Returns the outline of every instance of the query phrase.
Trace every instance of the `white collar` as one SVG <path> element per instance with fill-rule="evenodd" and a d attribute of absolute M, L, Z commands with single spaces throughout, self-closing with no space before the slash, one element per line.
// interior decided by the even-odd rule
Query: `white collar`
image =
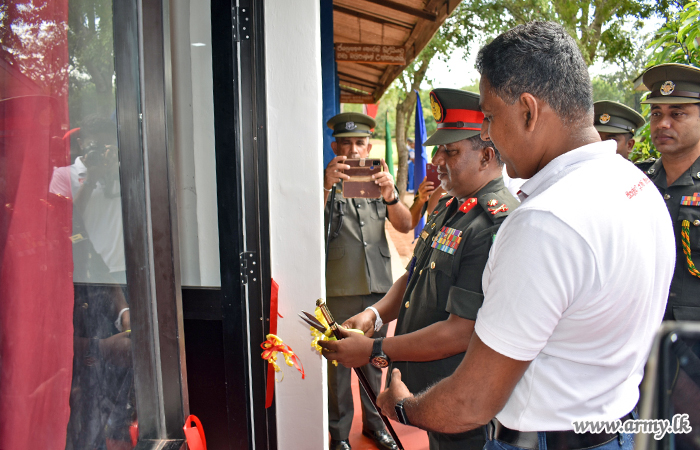
<path fill-rule="evenodd" d="M 610 140 L 585 145 L 569 151 L 555 158 L 522 185 L 518 194 L 522 201 L 526 198 L 535 196 L 545 190 L 557 181 L 577 168 L 580 164 L 590 160 L 612 156 L 616 153 L 616 145 L 615 141 Z"/>

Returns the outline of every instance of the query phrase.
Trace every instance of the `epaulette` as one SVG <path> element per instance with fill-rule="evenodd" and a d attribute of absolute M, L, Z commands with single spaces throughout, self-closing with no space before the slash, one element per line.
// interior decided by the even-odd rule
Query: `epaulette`
<path fill-rule="evenodd" d="M 501 223 L 520 203 L 505 189 L 494 192 L 489 192 L 481 194 L 477 199 L 479 204 L 484 210 L 494 223 Z"/>
<path fill-rule="evenodd" d="M 646 173 L 654 164 L 657 160 L 657 158 L 651 157 L 650 158 L 640 161 L 634 162 L 635 166 L 641 170 Z"/>

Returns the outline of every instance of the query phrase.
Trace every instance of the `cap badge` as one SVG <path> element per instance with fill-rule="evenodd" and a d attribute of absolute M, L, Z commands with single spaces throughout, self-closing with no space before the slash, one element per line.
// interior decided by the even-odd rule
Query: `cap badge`
<path fill-rule="evenodd" d="M 600 123 L 605 124 L 606 124 L 610 121 L 611 117 L 607 113 L 603 113 L 599 118 Z"/>
<path fill-rule="evenodd" d="M 346 130 L 353 130 L 357 128 L 357 126 L 354 122 L 350 121 L 351 122 L 346 122 L 345 126 Z"/>
<path fill-rule="evenodd" d="M 430 98 L 431 108 L 433 115 L 434 119 L 439 123 L 444 119 L 444 109 L 434 92 L 430 92 Z"/>
<path fill-rule="evenodd" d="M 674 92 L 675 86 L 675 84 L 671 81 L 667 81 L 662 84 L 660 88 L 660 92 L 661 94 L 667 96 Z"/>

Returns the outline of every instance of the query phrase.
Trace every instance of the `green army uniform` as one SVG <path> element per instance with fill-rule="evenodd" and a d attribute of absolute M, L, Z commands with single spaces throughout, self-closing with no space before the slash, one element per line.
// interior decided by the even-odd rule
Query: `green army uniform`
<path fill-rule="evenodd" d="M 667 186 L 666 175 L 661 158 L 654 163 L 646 172 L 648 177 L 652 180 L 663 197 L 672 219 L 676 241 L 676 264 L 669 294 L 664 320 L 687 320 L 700 321 L 700 278 L 689 270 L 686 254 L 681 239 L 684 221 L 688 222 L 686 227 L 689 239 L 689 251 L 692 262 L 700 268 L 700 157 L 695 161 L 688 171 L 679 177 L 671 186 Z"/>
<path fill-rule="evenodd" d="M 509 192 L 500 177 L 489 183 L 473 197 L 460 206 L 456 199 L 449 197 L 443 198 L 429 218 L 417 242 L 412 259 L 407 268 L 410 276 L 396 328 L 396 335 L 407 334 L 448 318 L 450 314 L 475 321 L 479 309 L 483 301 L 482 276 L 493 240 L 500 225 L 507 216 L 519 203 Z M 420 392 L 438 381 L 451 375 L 464 358 L 464 352 L 444 359 L 426 362 L 393 362 L 391 367 L 400 369 L 403 381 L 411 392 Z M 482 449 L 485 442 L 482 428 L 455 435 L 428 432 L 432 449 Z M 454 246 L 455 238 L 460 240 Z"/>
<path fill-rule="evenodd" d="M 336 185 L 335 197 L 331 206 L 331 195 L 325 207 L 325 220 L 328 227 L 328 218 L 332 216 L 331 227 L 331 239 L 328 250 L 328 261 L 326 269 L 326 302 L 337 323 L 341 323 L 380 300 L 392 285 L 391 263 L 389 247 L 385 232 L 385 222 L 387 218 L 387 208 L 382 199 L 343 198 L 341 185 Z M 328 362 L 328 395 L 329 429 L 332 439 L 338 441 L 348 439 L 354 414 L 351 386 L 351 370 L 341 365 L 336 366 Z M 344 113 L 333 117 L 327 125 L 334 130 L 335 137 L 365 137 L 371 135 L 371 128 L 375 127 L 374 120 L 364 114 Z M 385 429 L 384 424 L 363 389 L 360 389 L 363 416 L 363 429 L 372 431 Z M 368 364 L 362 368 L 376 394 L 381 391 L 381 370 Z M 382 337 L 386 335 L 386 324 L 376 335 Z"/>
<path fill-rule="evenodd" d="M 451 313 L 474 322 L 483 300 L 482 277 L 494 237 L 501 223 L 520 204 L 505 187 L 502 176 L 491 181 L 472 197 L 460 205 L 458 199 L 448 196 L 443 197 L 429 217 L 417 241 L 412 258 L 407 267 L 409 278 L 396 325 L 396 335 L 407 334 L 448 319 Z M 483 117 L 479 111 L 477 94 L 451 89 L 436 89 L 431 92 L 431 107 L 439 128 L 424 145 L 444 145 L 478 135 Z M 401 371 L 402 379 L 410 391 L 416 393 L 451 375 L 464 358 L 464 352 L 444 359 L 424 362 L 395 361 L 389 371 L 396 367 Z M 452 435 L 428 432 L 431 450 L 481 450 L 486 443 L 482 427 L 468 432 Z"/>
<path fill-rule="evenodd" d="M 662 157 L 657 160 L 647 160 L 638 165 L 654 183 L 664 199 L 673 223 L 677 252 L 676 265 L 670 289 L 664 320 L 685 320 L 700 321 L 700 244 L 700 157 L 696 160 L 686 172 L 668 186 Z M 650 68 L 643 76 L 643 82 L 651 92 L 643 103 L 681 104 L 700 103 L 700 69 L 678 64 L 663 64 Z M 687 236 L 687 246 L 682 243 L 684 231 Z"/>

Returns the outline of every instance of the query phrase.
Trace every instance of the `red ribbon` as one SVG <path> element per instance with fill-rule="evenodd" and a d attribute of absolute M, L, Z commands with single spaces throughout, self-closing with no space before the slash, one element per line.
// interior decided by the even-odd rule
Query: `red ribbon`
<path fill-rule="evenodd" d="M 276 344 L 271 338 L 261 344 L 261 348 L 263 348 L 262 358 L 269 361 L 276 351 L 288 356 L 296 368 L 302 375 L 303 380 L 305 377 L 305 372 L 302 364 L 298 357 L 294 352 L 291 347 L 283 343 Z M 268 373 L 272 372 L 274 381 L 274 368 L 271 372 L 268 367 Z"/>
<path fill-rule="evenodd" d="M 279 286 L 272 278 L 271 280 L 270 314 L 269 313 L 270 324 L 269 333 L 277 335 L 278 298 Z M 266 391 L 266 408 L 269 408 L 272 404 L 274 394 L 275 382 L 274 368 L 268 364 L 267 370 Z"/>

